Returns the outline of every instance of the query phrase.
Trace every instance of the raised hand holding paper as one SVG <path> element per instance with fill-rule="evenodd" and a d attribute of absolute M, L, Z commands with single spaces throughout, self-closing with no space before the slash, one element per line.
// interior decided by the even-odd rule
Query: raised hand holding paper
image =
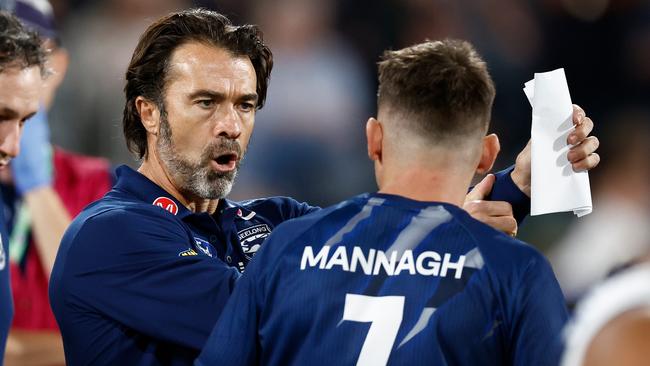
<path fill-rule="evenodd" d="M 524 91 L 532 107 L 531 152 L 531 216 L 549 213 L 573 211 L 578 217 L 591 213 L 592 207 L 589 179 L 587 171 L 575 172 L 567 158 L 567 153 L 570 147 L 567 143 L 567 136 L 574 128 L 572 120 L 573 108 L 563 68 L 544 73 L 536 73 L 534 79 L 525 84 Z"/>

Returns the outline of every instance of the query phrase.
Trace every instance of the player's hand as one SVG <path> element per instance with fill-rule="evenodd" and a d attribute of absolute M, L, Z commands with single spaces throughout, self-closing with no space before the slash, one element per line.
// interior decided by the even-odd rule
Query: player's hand
<path fill-rule="evenodd" d="M 572 146 L 567 154 L 567 158 L 572 165 L 573 170 L 577 172 L 592 169 L 597 166 L 600 161 L 600 156 L 595 152 L 599 145 L 599 141 L 597 137 L 588 135 L 593 131 L 594 122 L 587 116 L 582 108 L 574 104 L 573 107 L 573 118 L 574 130 L 567 136 L 567 143 Z M 515 167 L 511 175 L 514 182 L 520 190 L 530 197 L 531 193 L 530 183 L 531 179 L 531 142 L 529 141 L 525 148 L 520 152 L 516 159 Z"/>
<path fill-rule="evenodd" d="M 512 207 L 509 202 L 501 201 L 486 201 L 485 198 L 491 191 L 496 178 L 493 174 L 489 174 L 480 182 L 467 194 L 463 207 L 472 217 L 500 231 L 512 236 L 516 235 L 518 227 L 517 222 L 513 214 Z"/>
<path fill-rule="evenodd" d="M 51 147 L 49 139 L 49 128 L 46 120 L 44 111 L 40 110 L 37 114 L 25 123 L 20 143 L 20 151 L 17 157 L 11 161 L 11 169 L 16 189 L 22 194 L 28 193 L 31 190 L 45 186 L 51 185 L 52 181 L 51 164 Z"/>

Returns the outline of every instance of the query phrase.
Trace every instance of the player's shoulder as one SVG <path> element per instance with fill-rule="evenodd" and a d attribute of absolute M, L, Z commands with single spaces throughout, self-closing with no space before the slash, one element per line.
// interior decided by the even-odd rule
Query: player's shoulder
<path fill-rule="evenodd" d="M 247 272 L 260 270 L 266 273 L 272 273 L 279 268 L 290 268 L 282 263 L 295 261 L 296 256 L 300 256 L 306 243 L 321 242 L 324 237 L 330 237 L 333 231 L 339 230 L 341 223 L 347 222 L 350 218 L 362 208 L 363 194 L 325 209 L 319 209 L 307 214 L 285 221 L 278 225 L 268 237 L 247 268 Z M 261 266 L 256 263 L 272 263 L 274 264 Z"/>
<path fill-rule="evenodd" d="M 498 230 L 471 217 L 469 214 L 464 213 L 461 215 L 456 215 L 457 220 L 474 242 L 479 249 L 486 263 L 493 268 L 504 269 L 513 267 L 520 268 L 524 268 L 530 264 L 543 263 L 548 263 L 543 254 L 537 249 L 531 245 L 514 237 L 508 235 Z"/>
<path fill-rule="evenodd" d="M 349 221 L 350 217 L 362 210 L 366 202 L 373 199 L 367 194 L 362 194 L 331 206 L 313 211 L 309 213 L 293 219 L 284 222 L 277 227 L 272 234 L 275 241 L 287 241 L 286 239 L 290 238 L 294 239 L 300 236 L 309 235 L 311 239 L 317 237 L 334 228 L 338 228 L 341 223 Z"/>

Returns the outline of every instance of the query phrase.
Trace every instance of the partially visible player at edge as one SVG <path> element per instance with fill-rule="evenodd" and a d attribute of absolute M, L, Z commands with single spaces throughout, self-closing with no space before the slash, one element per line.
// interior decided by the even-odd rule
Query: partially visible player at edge
<path fill-rule="evenodd" d="M 260 30 L 252 25 L 235 26 L 224 16 L 211 11 L 194 9 L 170 14 L 155 21 L 142 35 L 127 69 L 123 126 L 127 145 L 142 161 L 137 171 L 125 166 L 117 168 L 117 183 L 105 197 L 89 206 L 73 221 L 62 240 L 50 280 L 50 302 L 62 334 L 67 365 L 126 365 L 191 364 L 200 352 L 243 269 L 265 239 L 280 223 L 319 209 L 286 197 L 275 197 L 236 202 L 225 199 L 230 191 L 253 130 L 256 110 L 263 106 L 273 61 L 270 49 L 264 44 Z M 467 208 L 476 217 L 511 233 L 517 229 L 510 203 L 519 219 L 527 214 L 529 201 L 525 193 L 530 183 L 530 149 L 524 149 L 513 168 L 490 177 L 471 193 Z M 580 143 L 573 148 L 573 169 L 588 169 L 594 166 L 594 148 L 586 137 L 594 124 L 582 112 L 574 113 L 574 121 L 580 121 L 573 134 Z M 490 189 L 495 202 L 481 200 Z"/>
<path fill-rule="evenodd" d="M 38 111 L 39 103 L 43 86 L 43 79 L 46 74 L 45 63 L 46 54 L 41 45 L 41 41 L 37 34 L 24 28 L 16 18 L 7 12 L 0 11 L 0 169 L 5 169 L 13 158 L 19 154 L 19 145 L 24 123 Z M 0 194 L 0 365 L 3 361 L 6 341 L 13 314 L 13 307 L 10 287 L 9 268 L 8 239 L 7 231 L 4 222 L 4 205 Z"/>
<path fill-rule="evenodd" d="M 269 237 L 239 281 L 196 365 L 556 365 L 561 353 L 561 331 L 568 317 L 563 295 L 547 261 L 535 249 L 476 220 L 462 209 L 467 187 L 475 173 L 483 174 L 490 170 L 500 148 L 495 135 L 486 135 L 495 91 L 485 63 L 468 42 L 447 40 L 425 43 L 386 53 L 379 65 L 378 116 L 366 122 L 367 152 L 374 165 L 379 192 L 360 195 L 337 205 L 280 225 Z"/>
<path fill-rule="evenodd" d="M 15 308 L 14 317 L 7 341 L 4 361 L 6 365 L 31 366 L 65 364 L 63 345 L 58 327 L 49 303 L 48 282 L 61 238 L 74 217 L 88 204 L 102 197 L 111 187 L 113 183 L 110 163 L 104 159 L 80 155 L 66 150 L 51 143 L 48 113 L 56 97 L 57 90 L 65 76 L 68 64 L 68 54 L 60 40 L 52 6 L 47 0 L 11 0 L 3 5 L 16 16 L 24 26 L 37 32 L 47 53 L 48 77 L 44 84 L 39 111 L 26 124 L 21 138 L 20 155 L 11 162 L 10 168 L 0 172 L 0 189 L 5 205 L 5 222 L 9 239 L 11 289 Z M 66 124 L 59 127 L 65 129 L 75 128 L 73 124 Z"/>

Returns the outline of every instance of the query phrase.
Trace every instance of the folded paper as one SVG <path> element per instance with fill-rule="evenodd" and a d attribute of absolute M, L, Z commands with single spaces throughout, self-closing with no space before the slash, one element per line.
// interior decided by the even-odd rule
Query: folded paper
<path fill-rule="evenodd" d="M 532 107 L 531 148 L 531 216 L 551 213 L 573 211 L 579 218 L 592 212 L 592 204 L 589 179 L 587 171 L 575 172 L 567 158 L 567 154 L 570 147 L 567 142 L 568 134 L 575 129 L 572 121 L 573 109 L 565 74 L 563 69 L 559 69 L 544 73 L 536 73 L 533 80 L 525 83 L 524 91 Z"/>

